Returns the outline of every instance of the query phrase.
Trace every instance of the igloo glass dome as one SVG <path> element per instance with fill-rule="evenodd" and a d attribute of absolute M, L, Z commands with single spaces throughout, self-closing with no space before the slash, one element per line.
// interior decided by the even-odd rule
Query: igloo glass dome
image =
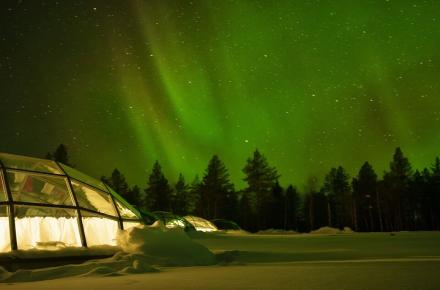
<path fill-rule="evenodd" d="M 8 252 L 12 250 L 26 250 L 31 249 L 54 250 L 69 247 L 86 247 L 102 245 L 116 246 L 116 237 L 118 229 L 126 229 L 142 223 L 139 212 L 114 191 L 103 183 L 75 169 L 55 161 L 2 153 L 0 153 L 0 252 Z"/>

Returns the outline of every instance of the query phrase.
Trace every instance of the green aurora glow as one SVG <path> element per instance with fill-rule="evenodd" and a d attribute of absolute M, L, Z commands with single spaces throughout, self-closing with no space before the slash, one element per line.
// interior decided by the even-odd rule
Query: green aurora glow
<path fill-rule="evenodd" d="M 36 1 L 2 2 L 0 19 L 0 63 L 1 81 L 0 112 L 3 131 L 0 151 L 41 156 L 61 143 L 67 144 L 77 167 L 96 176 L 108 174 L 117 166 L 131 182 L 144 186 L 148 172 L 156 159 L 160 161 L 168 178 L 173 181 L 181 171 L 190 181 L 196 173 L 202 174 L 212 154 L 218 154 L 230 170 L 233 181 L 242 188 L 242 169 L 247 158 L 257 147 L 282 174 L 281 182 L 302 185 L 311 174 L 321 177 L 333 166 L 344 165 L 353 175 L 365 160 L 370 160 L 379 173 L 386 168 L 396 146 L 401 146 L 415 167 L 429 166 L 440 153 L 440 49 L 440 1 L 266 1 L 76 1 L 75 6 L 49 1 L 43 4 Z"/>

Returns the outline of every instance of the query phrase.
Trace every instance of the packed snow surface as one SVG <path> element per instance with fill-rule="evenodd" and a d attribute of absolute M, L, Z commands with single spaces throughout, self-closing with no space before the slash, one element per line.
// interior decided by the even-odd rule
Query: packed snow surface
<path fill-rule="evenodd" d="M 374 289 L 431 289 L 436 290 L 440 289 L 440 232 L 417 232 L 340 234 L 321 230 L 321 234 L 253 234 L 203 233 L 199 232 L 189 233 L 171 231 L 155 226 L 120 233 L 119 244 L 125 250 L 111 258 L 82 264 L 35 270 L 21 270 L 14 273 L 0 271 L 0 279 L 7 283 L 0 284 L 0 290 L 26 290 L 30 289 L 51 290 L 103 289 L 108 290 L 169 289 L 201 289 L 205 290 L 236 289 L 324 289 L 328 290 L 351 289 L 361 290 Z M 168 251 L 171 246 L 188 252 L 188 256 L 179 252 Z"/>

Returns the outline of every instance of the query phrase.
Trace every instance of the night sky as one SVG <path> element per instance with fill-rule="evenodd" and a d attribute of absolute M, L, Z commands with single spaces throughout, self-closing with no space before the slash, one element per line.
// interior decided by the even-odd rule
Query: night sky
<path fill-rule="evenodd" d="M 332 166 L 343 165 L 353 176 L 365 160 L 369 160 L 380 174 L 386 169 L 396 146 L 400 146 L 415 167 L 429 166 L 440 153 L 440 1 L 352 1 L 190 1 L 0 1 L 0 151 L 41 157 L 61 143 L 68 145 L 72 161 L 76 167 L 96 177 L 109 174 L 117 166 L 131 183 L 145 187 L 147 175 L 156 159 L 163 165 L 166 176 L 173 182 L 181 171 L 190 182 L 197 173 L 202 174 L 212 154 L 218 154 L 230 171 L 232 180 L 241 188 L 245 161 L 257 147 L 280 172 L 282 185 L 293 183 L 301 187 L 309 176 L 315 175 L 321 178 Z"/>

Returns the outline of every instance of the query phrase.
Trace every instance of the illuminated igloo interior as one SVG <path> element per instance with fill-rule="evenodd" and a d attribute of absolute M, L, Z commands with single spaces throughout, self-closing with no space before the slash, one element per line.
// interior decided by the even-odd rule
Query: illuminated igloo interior
<path fill-rule="evenodd" d="M 87 247 L 105 245 L 116 246 L 116 237 L 118 229 L 125 229 L 141 224 L 141 217 L 138 211 L 113 190 L 100 181 L 90 177 L 73 168 L 54 161 L 9 154 L 0 152 L 0 252 L 9 252 L 13 250 L 26 250 L 30 249 L 53 250 L 69 247 Z"/>

